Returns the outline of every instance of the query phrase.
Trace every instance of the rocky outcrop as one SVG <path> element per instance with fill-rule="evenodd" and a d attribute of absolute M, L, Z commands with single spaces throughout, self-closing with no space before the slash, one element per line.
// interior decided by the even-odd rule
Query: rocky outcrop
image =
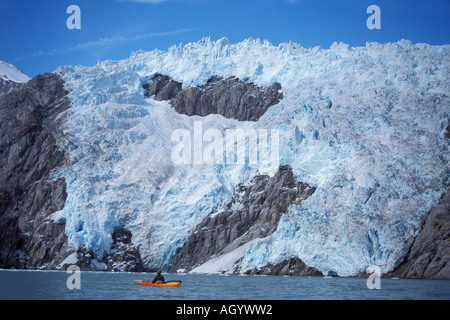
<path fill-rule="evenodd" d="M 389 276 L 404 278 L 410 278 L 443 279 L 450 280 L 450 190 L 442 197 L 439 205 L 431 210 L 424 219 L 423 227 L 418 235 L 415 239 L 407 255 L 402 263 Z"/>
<path fill-rule="evenodd" d="M 153 79 L 142 87 L 145 89 L 145 96 L 150 97 L 154 96 L 155 100 L 159 101 L 170 100 L 176 97 L 177 94 L 182 91 L 182 84 L 173 80 L 169 77 L 164 75 L 157 74 L 152 78 Z"/>
<path fill-rule="evenodd" d="M 204 116 L 211 114 L 220 114 L 227 118 L 234 119 L 241 121 L 257 121 L 270 107 L 279 103 L 283 98 L 280 83 L 275 83 L 265 88 L 261 88 L 251 83 L 243 82 L 236 77 L 232 77 L 225 79 L 217 77 L 211 78 L 204 87 L 189 87 L 182 90 L 182 84 L 162 75 L 156 75 L 150 82 L 144 85 L 145 95 L 148 97 L 154 96 L 155 100 L 169 100 L 173 108 L 180 114 Z"/>
<path fill-rule="evenodd" d="M 123 272 L 142 272 L 147 271 L 143 265 L 139 251 L 135 247 L 132 241 L 132 233 L 125 229 L 121 228 L 114 231 L 112 235 L 113 243 L 110 250 L 100 261 L 96 259 L 94 252 L 85 248 L 82 248 L 76 251 L 72 251 L 73 258 L 70 258 L 57 267 L 63 270 L 72 265 L 76 265 L 83 271 L 100 271 Z"/>
<path fill-rule="evenodd" d="M 132 234 L 127 230 L 123 229 L 119 229 L 114 232 L 112 236 L 113 240 L 113 244 L 109 252 L 103 260 L 106 265 L 107 271 L 134 272 L 141 272 L 145 271 L 141 258 L 139 251 L 135 247 L 132 241 Z"/>
<path fill-rule="evenodd" d="M 175 272 L 179 269 L 189 271 L 209 260 L 213 257 L 222 255 L 232 251 L 253 240 L 271 235 L 277 228 L 281 215 L 287 212 L 288 207 L 292 204 L 300 204 L 315 192 L 315 188 L 301 182 L 296 181 L 290 166 L 281 166 L 276 174 L 272 177 L 265 175 L 259 175 L 254 177 L 247 186 L 239 185 L 231 202 L 219 212 L 212 213 L 201 223 L 194 230 L 184 245 L 178 252 L 173 261 L 169 271 Z"/>
<path fill-rule="evenodd" d="M 1 77 L 0 80 L 0 96 L 2 96 L 16 91 L 24 84 L 22 83 L 16 82 L 2 79 Z"/>
<path fill-rule="evenodd" d="M 51 214 L 62 209 L 66 198 L 64 179 L 52 179 L 50 174 L 52 170 L 62 165 L 65 159 L 65 153 L 57 145 L 58 138 L 62 134 L 59 130 L 63 118 L 59 116 L 71 105 L 62 80 L 57 74 L 42 74 L 26 83 L 11 89 L 13 91 L 0 96 L 0 268 L 54 268 L 58 260 L 64 258 L 67 243 L 63 224 L 58 224 L 51 219 Z"/>
<path fill-rule="evenodd" d="M 308 267 L 302 260 L 296 257 L 292 257 L 280 263 L 274 264 L 269 264 L 259 269 L 247 270 L 244 274 L 257 275 L 278 275 L 301 276 L 323 276 L 323 273 L 316 269 L 312 267 Z"/>

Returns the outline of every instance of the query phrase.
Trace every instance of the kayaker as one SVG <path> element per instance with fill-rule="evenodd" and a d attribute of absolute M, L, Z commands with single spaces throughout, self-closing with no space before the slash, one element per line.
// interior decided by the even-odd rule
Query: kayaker
<path fill-rule="evenodd" d="M 155 283 L 159 281 L 165 282 L 165 280 L 163 276 L 162 276 L 160 271 L 158 271 L 156 276 L 153 281 L 153 283 Z"/>

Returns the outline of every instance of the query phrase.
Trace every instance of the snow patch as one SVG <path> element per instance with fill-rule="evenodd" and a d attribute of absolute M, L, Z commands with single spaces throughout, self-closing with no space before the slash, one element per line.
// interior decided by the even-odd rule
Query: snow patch
<path fill-rule="evenodd" d="M 246 250 L 250 245 L 256 244 L 266 239 L 255 239 L 239 247 L 232 251 L 222 255 L 218 257 L 213 258 L 201 265 L 193 269 L 190 273 L 198 273 L 221 274 L 230 274 L 234 273 L 235 268 L 238 264 L 239 260 L 243 258 Z"/>
<path fill-rule="evenodd" d="M 4 80 L 12 81 L 22 83 L 26 82 L 31 79 L 30 78 L 24 74 L 15 67 L 12 65 L 2 61 L 0 61 L 0 78 Z"/>
<path fill-rule="evenodd" d="M 61 269 L 66 265 L 76 265 L 78 261 L 78 257 L 76 252 L 75 252 L 70 255 L 62 262 L 56 267 L 57 270 Z"/>

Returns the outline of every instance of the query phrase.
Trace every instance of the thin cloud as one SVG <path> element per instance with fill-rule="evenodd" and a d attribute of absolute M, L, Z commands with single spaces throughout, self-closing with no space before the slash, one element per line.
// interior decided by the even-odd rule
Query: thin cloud
<path fill-rule="evenodd" d="M 62 55 L 72 53 L 77 51 L 81 51 L 95 47 L 99 47 L 111 45 L 119 43 L 124 43 L 128 42 L 144 40 L 158 37 L 162 37 L 174 35 L 182 33 L 190 32 L 196 30 L 195 28 L 187 28 L 168 32 L 150 33 L 135 35 L 130 37 L 118 36 L 106 37 L 98 39 L 99 40 L 90 41 L 78 44 L 72 47 L 61 49 L 57 49 L 50 51 L 41 51 L 26 55 L 17 57 L 13 60 L 17 61 L 44 56 L 49 56 Z M 151 0 L 154 1 L 161 1 L 159 0 Z"/>
<path fill-rule="evenodd" d="M 166 2 L 169 0 L 119 0 L 119 2 L 132 2 L 143 3 L 156 4 L 164 2 Z"/>
<path fill-rule="evenodd" d="M 157 4 L 169 2 L 205 2 L 209 0 L 116 0 L 119 2 L 132 2 L 146 4 Z"/>
<path fill-rule="evenodd" d="M 120 2 L 132 2 L 148 4 L 157 4 L 170 1 L 174 1 L 172 0 L 117 0 Z M 176 1 L 180 1 L 182 0 L 178 0 Z"/>

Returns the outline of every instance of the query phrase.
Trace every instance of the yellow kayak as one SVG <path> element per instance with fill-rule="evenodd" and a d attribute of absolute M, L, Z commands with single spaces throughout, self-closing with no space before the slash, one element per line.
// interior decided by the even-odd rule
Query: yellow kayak
<path fill-rule="evenodd" d="M 147 286 L 164 287 L 180 287 L 182 281 L 168 281 L 166 282 L 158 281 L 154 283 L 153 282 L 153 281 L 134 280 L 134 281 L 137 285 Z"/>

